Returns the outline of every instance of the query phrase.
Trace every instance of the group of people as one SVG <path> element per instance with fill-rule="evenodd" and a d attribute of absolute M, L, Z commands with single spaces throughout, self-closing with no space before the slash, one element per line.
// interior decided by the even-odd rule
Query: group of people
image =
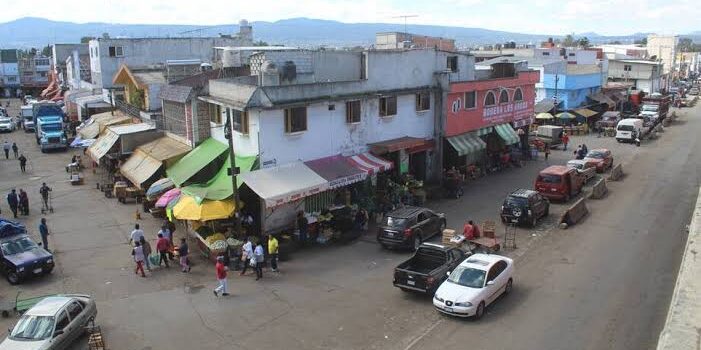
<path fill-rule="evenodd" d="M 8 205 L 13 214 L 13 218 L 18 218 L 18 215 L 22 215 L 26 216 L 29 215 L 29 204 L 28 193 L 22 189 L 19 189 L 19 194 L 15 189 L 11 189 L 10 193 L 6 197 Z M 48 207 L 49 193 L 53 190 L 43 182 L 39 192 L 42 198 L 43 205 L 42 210 L 45 211 Z"/>
<path fill-rule="evenodd" d="M 3 149 L 6 159 L 10 159 L 9 158 L 10 149 L 13 152 L 14 158 L 18 160 L 20 164 L 20 169 L 22 173 L 25 173 L 26 171 L 27 158 L 23 154 L 19 154 L 19 150 L 17 144 L 14 142 L 10 143 L 9 141 L 5 140 L 3 144 Z"/>
<path fill-rule="evenodd" d="M 574 151 L 574 155 L 576 159 L 580 160 L 585 158 L 588 152 L 588 149 L 586 145 L 584 144 L 580 145 L 579 145 L 577 149 Z"/>
<path fill-rule="evenodd" d="M 261 239 L 256 238 L 246 237 L 243 245 L 241 249 L 241 257 L 240 262 L 244 264 L 241 269 L 240 276 L 244 276 L 248 268 L 251 267 L 256 271 L 256 281 L 260 280 L 263 276 L 263 266 L 265 262 L 265 252 Z M 215 266 L 215 272 L 218 283 L 217 287 L 213 290 L 213 294 L 218 297 L 221 296 L 228 296 L 229 294 L 227 275 L 228 268 L 226 264 L 225 256 L 222 255 L 217 257 L 217 262 Z M 270 263 L 270 268 L 271 272 L 278 272 L 279 242 L 275 236 L 269 234 L 267 245 L 268 255 Z"/>
<path fill-rule="evenodd" d="M 151 271 L 151 262 L 149 258 L 153 252 L 151 245 L 146 239 L 144 233 L 139 224 L 135 224 L 135 228 L 130 235 L 130 242 L 133 246 L 131 254 L 136 265 L 135 270 L 135 274 L 141 274 L 142 277 L 146 277 L 144 266 L 147 271 Z M 156 252 L 158 255 L 158 266 L 170 267 L 169 261 L 175 260 L 175 256 L 174 252 L 175 248 L 173 241 L 176 227 L 171 221 L 166 221 L 161 227 L 157 234 L 156 245 Z M 191 272 L 191 268 L 189 260 L 189 248 L 186 239 L 182 238 L 178 249 L 179 263 L 181 267 L 183 273 Z"/>

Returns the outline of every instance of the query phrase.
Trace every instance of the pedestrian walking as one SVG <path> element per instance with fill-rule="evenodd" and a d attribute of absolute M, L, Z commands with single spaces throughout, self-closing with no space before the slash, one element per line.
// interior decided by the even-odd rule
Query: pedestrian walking
<path fill-rule="evenodd" d="M 8 193 L 7 197 L 7 201 L 10 208 L 13 214 L 14 218 L 18 218 L 18 209 L 19 201 L 18 196 L 15 189 L 12 189 L 10 193 Z"/>
<path fill-rule="evenodd" d="M 265 260 L 264 251 L 263 247 L 260 241 L 258 241 L 256 247 L 254 251 L 255 267 L 257 278 L 256 276 L 256 281 L 262 278 L 263 277 L 262 268 L 263 264 Z"/>
<path fill-rule="evenodd" d="M 217 256 L 217 262 L 215 266 L 216 276 L 218 282 L 218 286 L 213 290 L 214 295 L 218 297 L 221 292 L 221 296 L 229 296 L 228 290 L 227 273 L 228 268 L 224 264 L 224 256 Z"/>
<path fill-rule="evenodd" d="M 188 256 L 189 252 L 189 248 L 186 241 L 186 238 L 181 238 L 181 243 L 179 247 L 179 260 L 182 271 L 183 272 L 189 272 L 191 268 L 189 265 Z"/>
<path fill-rule="evenodd" d="M 18 158 L 18 147 L 16 143 L 14 142 L 13 141 L 11 148 L 13 152 L 15 160 L 16 159 Z"/>
<path fill-rule="evenodd" d="M 245 275 L 249 265 L 249 261 L 253 256 L 253 248 L 252 244 L 251 239 L 250 237 L 245 237 L 244 240 L 245 242 L 242 247 L 241 258 L 243 262 L 243 267 L 240 273 L 241 276 Z"/>
<path fill-rule="evenodd" d="M 270 258 L 271 270 L 273 272 L 278 272 L 278 261 L 279 247 L 279 243 L 277 239 L 271 234 L 268 239 L 268 253 Z"/>
<path fill-rule="evenodd" d="M 168 256 L 167 256 L 170 245 L 169 241 L 160 233 L 158 235 L 158 239 L 156 244 L 156 248 L 159 254 L 159 267 L 162 266 L 162 263 L 165 263 L 166 268 L 169 268 Z"/>
<path fill-rule="evenodd" d="M 566 147 L 562 149 L 563 151 L 567 151 L 567 144 L 570 143 L 570 135 L 569 135 L 565 132 L 563 132 L 562 135 L 562 144 Z"/>
<path fill-rule="evenodd" d="M 18 158 L 20 165 L 20 169 L 22 173 L 25 173 L 26 171 L 26 167 L 27 159 L 23 154 Z"/>
<path fill-rule="evenodd" d="M 143 234 L 140 238 L 139 242 L 142 248 L 144 254 L 145 260 L 145 264 L 148 271 L 151 271 L 151 269 L 149 257 L 151 256 L 152 250 L 150 243 L 144 238 Z"/>
<path fill-rule="evenodd" d="M 8 158 L 9 160 L 9 152 L 11 148 L 11 145 L 6 139 L 3 144 L 3 149 L 7 160 Z"/>
<path fill-rule="evenodd" d="M 168 229 L 166 224 L 163 224 L 158 232 L 159 237 L 161 236 L 165 238 L 168 242 L 168 246 L 167 253 L 168 257 L 170 260 L 174 260 L 173 249 L 174 245 L 173 244 L 173 237 L 171 231 Z"/>
<path fill-rule="evenodd" d="M 544 147 L 544 156 L 546 161 L 548 160 L 550 153 L 550 146 L 547 142 Z"/>
<path fill-rule="evenodd" d="M 19 196 L 19 210 L 21 214 L 26 216 L 29 215 L 29 205 L 28 194 L 22 189 L 20 189 Z"/>
<path fill-rule="evenodd" d="M 143 248 L 140 243 L 141 242 L 136 242 L 134 247 L 132 251 L 132 255 L 136 264 L 135 273 L 136 275 L 140 272 L 142 277 L 146 277 L 143 266 L 145 257 L 144 256 Z"/>
<path fill-rule="evenodd" d="M 43 203 L 43 210 L 48 210 L 49 208 L 48 199 L 49 201 L 49 195 L 52 190 L 49 186 L 48 187 L 44 181 L 39 191 L 42 197 Z"/>
<path fill-rule="evenodd" d="M 134 229 L 131 233 L 130 236 L 130 244 L 134 244 L 136 242 L 140 242 L 142 237 L 143 238 L 144 238 L 144 234 L 143 230 L 140 229 L 140 225 L 138 224 L 139 223 L 135 224 Z"/>
<path fill-rule="evenodd" d="M 303 246 L 306 245 L 307 241 L 308 224 L 308 220 L 304 214 L 304 211 L 299 211 L 297 217 L 297 224 L 300 235 L 299 237 L 300 241 Z"/>
<path fill-rule="evenodd" d="M 49 251 L 49 247 L 48 240 L 49 232 L 48 227 L 46 223 L 46 219 L 45 218 L 41 218 L 41 222 L 39 226 L 39 231 L 44 249 L 48 251 Z"/>

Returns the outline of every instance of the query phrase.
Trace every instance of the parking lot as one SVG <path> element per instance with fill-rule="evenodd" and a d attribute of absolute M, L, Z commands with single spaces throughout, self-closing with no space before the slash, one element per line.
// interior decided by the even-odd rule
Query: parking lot
<path fill-rule="evenodd" d="M 643 142 L 642 147 L 617 143 L 613 137 L 572 136 L 569 148 L 585 143 L 590 148 L 609 148 L 628 176 L 622 182 L 610 184 L 610 194 L 603 200 L 587 202 L 592 212 L 583 224 L 563 231 L 557 228 L 557 220 L 568 204 L 553 203 L 550 214 L 533 229 L 517 227 L 517 249 L 502 252 L 517 260 L 517 272 L 522 269 L 513 296 L 494 305 L 479 325 L 444 317 L 434 311 L 429 298 L 402 293 L 392 286 L 392 268 L 410 256 L 407 252 L 381 250 L 372 231 L 350 244 L 311 248 L 295 253 L 290 261 L 282 262 L 280 274 L 267 273 L 261 281 L 231 273 L 229 278 L 232 297 L 215 299 L 210 290 L 215 283 L 213 266 L 197 257 L 191 274 L 183 274 L 177 269 L 155 269 L 145 280 L 134 275 L 128 240 L 138 206 L 103 197 L 95 188 L 96 175 L 86 170 L 86 184 L 78 187 L 71 186 L 64 168 L 73 153 L 41 154 L 31 135 L 18 131 L 0 136 L 15 142 L 30 160 L 29 174 L 21 175 L 16 160 L 0 160 L 1 193 L 13 188 L 26 188 L 30 194 L 31 216 L 19 219 L 35 232 L 40 218 L 38 189 L 43 181 L 53 187 L 55 213 L 46 215 L 52 230 L 51 242 L 56 255 L 57 267 L 52 275 L 16 287 L 0 281 L 0 298 L 14 298 L 17 292 L 28 295 L 74 292 L 92 294 L 98 302 L 98 319 L 111 349 L 259 348 L 316 349 L 380 349 L 439 348 L 471 342 L 477 348 L 536 348 L 538 344 L 549 344 L 542 349 L 558 349 L 567 341 L 582 340 L 586 332 L 602 329 L 611 320 L 592 310 L 598 302 L 589 295 L 597 290 L 577 288 L 597 277 L 603 291 L 614 293 L 615 281 L 601 275 L 602 265 L 593 263 L 584 255 L 605 254 L 601 261 L 611 261 L 605 244 L 638 249 L 638 240 L 608 242 L 603 233 L 628 234 L 620 224 L 641 234 L 658 214 L 645 211 L 686 204 L 682 185 L 673 185 L 674 181 L 698 182 L 698 175 L 689 175 L 699 167 L 695 135 L 701 126 L 695 117 L 700 107 L 681 110 L 682 117 L 656 140 Z M 465 220 L 498 220 L 498 210 L 506 194 L 518 188 L 532 188 L 537 172 L 549 165 L 563 164 L 572 157 L 571 151 L 553 150 L 547 163 L 540 154 L 540 159 L 468 182 L 463 198 L 438 200 L 427 206 L 447 215 L 449 227 L 460 229 Z M 563 309 L 567 298 L 585 315 L 558 321 L 556 310 L 547 310 L 548 300 Z M 144 215 L 140 223 L 148 237 L 154 237 L 160 222 Z M 631 329 L 612 326 L 604 338 L 615 338 Z M 558 327 L 563 336 L 557 341 L 547 340 L 548 327 Z M 636 261 L 635 250 L 625 255 L 625 267 L 633 268 Z M 619 215 L 650 216 L 633 224 Z M 562 277 L 580 267 L 592 275 Z M 527 322 L 535 307 L 546 308 L 537 312 L 540 322 Z M 0 319 L 0 331 L 9 328 L 16 319 Z M 666 270 L 657 283 L 664 284 L 675 271 Z M 677 247 L 671 244 L 659 253 L 673 252 Z M 629 271 L 621 267 L 614 277 L 619 278 Z M 654 202 L 654 206 L 640 203 L 641 198 Z M 497 232 L 501 236 L 504 229 L 499 222 Z M 683 217 L 684 209 L 670 218 Z M 571 348 L 602 348 L 577 345 Z M 180 226 L 175 236 L 184 235 Z M 660 286 L 652 283 L 646 291 Z M 6 214 L 6 203 L 0 205 Z M 651 330 L 641 325 L 642 332 Z"/>

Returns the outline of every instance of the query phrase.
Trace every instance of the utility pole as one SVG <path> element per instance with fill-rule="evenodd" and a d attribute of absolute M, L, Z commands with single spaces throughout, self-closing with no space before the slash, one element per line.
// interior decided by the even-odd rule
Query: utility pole
<path fill-rule="evenodd" d="M 242 223 L 240 209 L 240 201 L 237 183 L 237 177 L 239 173 L 239 169 L 236 165 L 236 161 L 233 140 L 233 127 L 231 119 L 231 109 L 227 107 L 226 112 L 226 120 L 224 134 L 228 141 L 230 162 L 232 167 L 228 171 L 228 175 L 230 175 L 232 179 L 232 183 L 234 202 L 234 216 L 236 232 L 240 235 L 242 234 Z"/>
<path fill-rule="evenodd" d="M 558 98 L 558 90 L 559 74 L 556 73 L 555 76 L 555 87 L 554 102 L 554 106 L 555 112 L 557 112 Z"/>

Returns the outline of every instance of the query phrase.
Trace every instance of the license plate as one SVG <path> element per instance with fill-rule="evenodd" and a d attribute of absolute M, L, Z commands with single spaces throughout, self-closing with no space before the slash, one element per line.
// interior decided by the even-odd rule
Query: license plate
<path fill-rule="evenodd" d="M 449 307 L 443 307 L 443 309 L 447 312 L 453 312 L 453 308 Z"/>
<path fill-rule="evenodd" d="M 386 235 L 389 237 L 394 237 L 394 233 L 392 232 L 386 232 Z"/>
<path fill-rule="evenodd" d="M 36 268 L 38 269 L 34 269 L 33 272 L 33 273 L 37 274 L 42 273 L 42 268 Z"/>
<path fill-rule="evenodd" d="M 415 285 L 415 281 L 407 281 L 407 284 L 413 286 Z"/>
<path fill-rule="evenodd" d="M 552 192 L 556 192 L 558 190 L 556 189 L 551 189 Z"/>
<path fill-rule="evenodd" d="M 517 223 L 518 221 L 518 219 L 512 219 L 511 222 L 513 223 Z"/>

